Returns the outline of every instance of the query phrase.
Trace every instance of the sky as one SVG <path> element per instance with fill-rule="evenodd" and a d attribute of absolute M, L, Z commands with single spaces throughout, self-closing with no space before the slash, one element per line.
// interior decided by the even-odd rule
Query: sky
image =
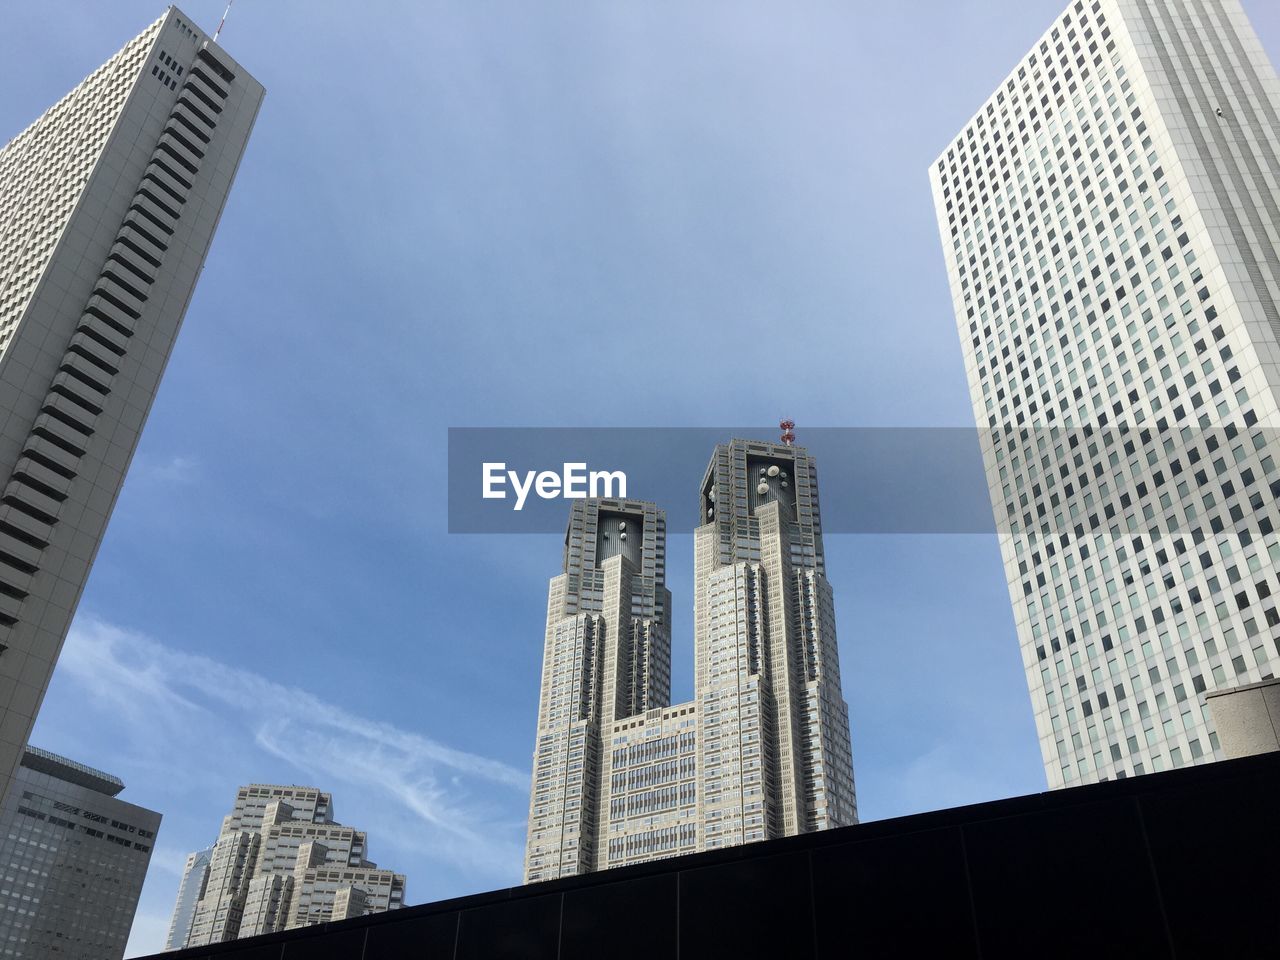
<path fill-rule="evenodd" d="M 423 902 L 519 883 L 549 576 L 560 571 L 559 536 L 447 533 L 447 429 L 478 426 L 707 427 L 796 419 L 800 444 L 806 427 L 973 426 L 926 168 L 1060 12 L 1064 0 L 573 3 L 239 0 L 220 40 L 268 89 L 251 141 L 31 741 L 122 777 L 126 799 L 165 814 L 127 955 L 161 949 L 185 853 L 211 844 L 240 783 L 307 783 L 333 792 L 337 818 L 369 832 L 371 858 L 408 875 L 408 901 Z M 992 535 L 846 535 L 827 537 L 861 818 L 871 820 L 1042 790 L 1046 787 L 998 549 Z M 154 0 L 20 0 L 7 7 L 0 43 L 0 140 L 13 136 L 162 12 Z M 674 699 L 692 694 L 692 536 L 682 529 L 668 537 L 668 585 L 674 597 Z M 1274 60 L 1280 53 L 1280 7 L 1261 0 L 1243 4 Z M 222 14 L 222 0 L 187 0 L 182 9 L 208 31 Z"/>

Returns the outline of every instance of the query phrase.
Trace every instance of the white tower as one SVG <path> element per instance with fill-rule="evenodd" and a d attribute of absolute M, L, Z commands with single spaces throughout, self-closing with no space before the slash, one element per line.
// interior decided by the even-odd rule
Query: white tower
<path fill-rule="evenodd" d="M 1084 0 L 1069 5 L 929 169 L 954 305 L 1048 783 L 1057 788 L 1221 758 L 1203 696 L 1212 689 L 1271 677 L 1278 668 L 1280 563 L 1277 389 L 1280 385 L 1280 93 L 1275 74 L 1236 0 Z"/>

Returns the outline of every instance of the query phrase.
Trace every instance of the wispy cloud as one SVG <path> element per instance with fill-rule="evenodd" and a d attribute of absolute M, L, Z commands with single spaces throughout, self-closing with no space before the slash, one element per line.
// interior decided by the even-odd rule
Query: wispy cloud
<path fill-rule="evenodd" d="M 178 878 L 182 876 L 185 866 L 187 856 L 191 851 L 182 848 L 160 844 L 153 849 L 149 867 L 153 871 L 158 870 Z"/>
<path fill-rule="evenodd" d="M 160 458 L 140 455 L 134 461 L 130 469 L 130 483 L 165 484 L 189 484 L 199 479 L 200 468 L 199 462 L 195 457 L 183 455 L 174 455 Z"/>
<path fill-rule="evenodd" d="M 193 739 L 204 745 L 203 762 L 218 762 L 219 755 L 243 758 L 246 748 L 254 746 L 270 756 L 287 762 L 319 785 L 354 784 L 363 792 L 376 791 L 383 802 L 375 805 L 384 828 L 382 850 L 387 851 L 387 838 L 482 879 L 511 881 L 519 865 L 523 822 L 513 817 L 528 789 L 528 773 L 496 760 L 459 750 L 427 736 L 361 715 L 303 690 L 206 656 L 179 651 L 150 638 L 92 618 L 79 617 L 68 639 L 58 667 L 82 688 L 88 698 L 127 722 L 140 738 L 150 738 L 155 756 L 189 755 Z M 357 823 L 377 842 L 380 832 L 373 823 Z M 231 771 L 232 779 L 243 779 L 251 770 Z"/>

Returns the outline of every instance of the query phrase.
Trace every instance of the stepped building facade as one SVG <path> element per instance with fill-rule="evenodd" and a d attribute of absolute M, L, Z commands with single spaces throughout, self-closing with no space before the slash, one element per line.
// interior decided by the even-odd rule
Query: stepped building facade
<path fill-rule="evenodd" d="M 331 794 L 312 787 L 253 784 L 239 789 L 233 810 L 224 820 L 220 834 L 211 850 L 190 855 L 175 906 L 166 949 L 201 946 L 401 908 L 407 879 L 368 860 L 366 833 L 334 821 Z"/>
<path fill-rule="evenodd" d="M 551 580 L 525 867 L 527 883 L 857 822 L 846 702 L 842 698 L 831 589 L 825 576 L 815 463 L 804 449 L 790 445 L 738 440 L 717 447 L 698 491 L 701 524 L 695 532 L 695 699 L 671 705 L 671 597 L 665 586 L 666 526 L 665 513 L 652 503 L 617 498 L 574 501 L 565 542 L 563 572 Z"/>

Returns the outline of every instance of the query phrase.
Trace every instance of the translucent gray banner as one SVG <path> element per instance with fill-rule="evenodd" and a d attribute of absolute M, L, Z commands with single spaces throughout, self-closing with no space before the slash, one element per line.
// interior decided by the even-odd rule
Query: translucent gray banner
<path fill-rule="evenodd" d="M 985 430 L 958 428 L 802 428 L 797 441 L 816 461 L 824 533 L 984 533 L 1034 530 L 1041 536 L 1154 536 L 1170 533 L 1233 529 L 1269 532 L 1278 474 L 1269 453 L 1277 439 L 1255 425 L 1202 428 L 1089 427 L 1066 429 Z M 625 475 L 625 496 L 654 502 L 667 512 L 669 533 L 691 532 L 698 524 L 700 482 L 716 445 L 737 438 L 779 443 L 777 427 L 763 428 L 450 428 L 449 433 L 448 521 L 450 533 L 562 533 L 570 506 L 565 491 L 590 494 L 593 472 L 598 495 L 621 496 L 618 474 Z M 996 471 L 995 510 L 985 477 L 983 449 L 988 449 Z"/>
<path fill-rule="evenodd" d="M 652 501 L 667 511 L 669 532 L 692 531 L 697 524 L 700 482 L 716 445 L 737 437 L 778 443 L 778 428 L 450 428 L 449 434 L 448 530 L 455 533 L 534 533 L 563 532 L 570 502 L 563 496 L 565 479 L 573 492 L 591 492 L 591 474 L 625 474 L 625 493 L 629 498 Z M 823 527 L 827 532 L 991 532 L 994 528 L 976 430 L 957 429 L 808 428 L 798 442 L 817 460 Z M 615 496 L 620 493 L 617 476 L 597 477 L 596 492 Z M 555 474 L 544 478 L 538 488 L 538 473 Z"/>

